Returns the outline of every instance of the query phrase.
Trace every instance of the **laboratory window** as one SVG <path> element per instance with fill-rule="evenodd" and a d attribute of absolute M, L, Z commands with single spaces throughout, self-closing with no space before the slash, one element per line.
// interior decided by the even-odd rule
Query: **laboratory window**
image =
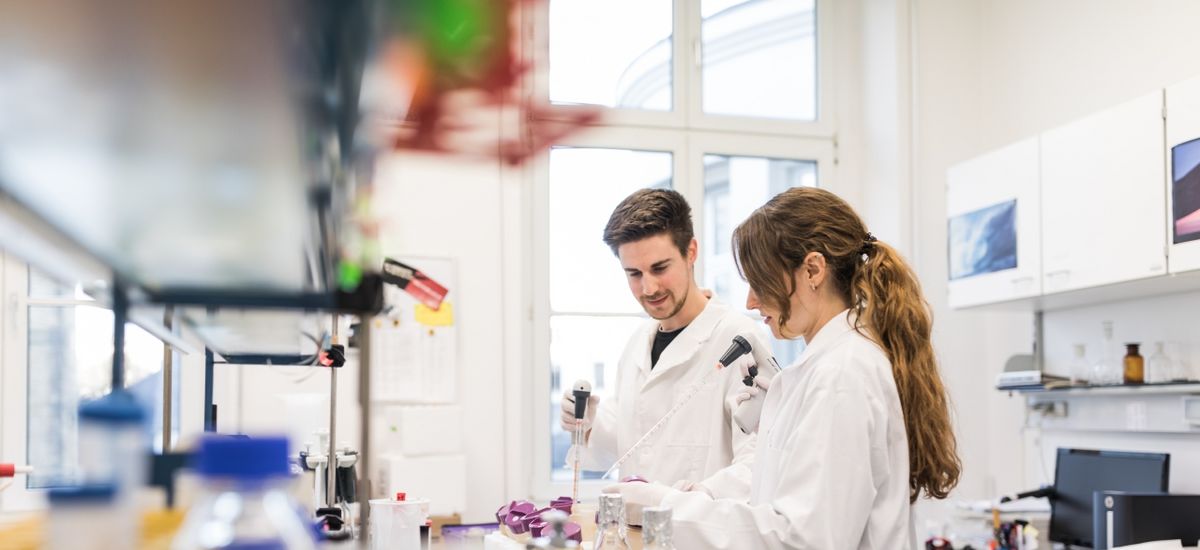
<path fill-rule="evenodd" d="M 602 240 L 603 230 L 613 209 L 629 194 L 641 188 L 671 188 L 673 153 L 654 151 L 581 147 L 557 147 L 551 150 L 549 160 L 549 224 L 548 241 L 550 317 L 549 321 L 551 481 L 570 481 L 572 472 L 564 467 L 571 435 L 561 430 L 558 421 L 559 400 L 564 388 L 579 378 L 591 381 L 595 392 L 605 394 L 614 390 L 617 363 L 624 345 L 639 324 L 647 318 L 630 293 L 618 260 Z"/>
<path fill-rule="evenodd" d="M 696 228 L 700 234 L 702 273 L 701 285 L 712 290 L 722 300 L 758 321 L 758 314 L 744 309 L 749 287 L 739 274 L 734 260 L 731 241 L 734 228 L 768 200 L 789 188 L 801 186 L 817 186 L 817 163 L 813 161 L 704 154 L 704 228 Z M 790 364 L 804 347 L 801 341 L 775 341 L 766 326 L 760 324 L 765 336 L 773 343 L 775 356 L 782 365 Z"/>
<path fill-rule="evenodd" d="M 591 0 L 552 0 L 549 4 L 549 94 L 551 101 L 561 104 L 580 103 L 622 108 L 668 111 L 673 109 L 673 8 L 671 0 L 609 0 L 602 2 Z"/>
<path fill-rule="evenodd" d="M 712 115 L 813 122 L 818 118 L 818 74 L 817 9 L 815 0 L 703 0 L 699 3 L 667 0 L 615 0 L 604 2 L 585 0 L 550 0 L 548 10 L 548 83 L 546 93 L 555 104 L 589 104 L 612 108 L 648 111 L 683 111 L 682 94 L 699 94 L 698 116 Z M 698 28 L 675 29 L 678 9 L 699 10 L 699 18 L 691 14 L 681 20 L 698 22 Z M 676 40 L 685 40 L 684 48 L 676 48 Z M 687 69 L 676 71 L 678 63 Z"/>
<path fill-rule="evenodd" d="M 37 469 L 27 480 L 27 488 L 38 489 L 67 485 L 75 481 L 79 461 L 77 412 L 80 403 L 109 393 L 111 386 L 111 368 L 113 352 L 113 313 L 98 306 L 77 286 L 60 284 L 30 268 L 27 272 L 26 327 L 26 379 L 28 387 L 26 409 L 26 461 Z M 126 387 L 147 410 L 146 440 L 161 450 L 163 343 L 137 325 L 127 324 L 125 353 Z M 178 426 L 178 398 L 173 403 L 174 426 Z M 173 392 L 178 396 L 177 376 Z"/>
<path fill-rule="evenodd" d="M 811 121 L 817 120 L 817 71 L 816 12 L 814 0 L 704 0 L 700 3 L 702 22 L 701 94 L 704 114 Z"/>

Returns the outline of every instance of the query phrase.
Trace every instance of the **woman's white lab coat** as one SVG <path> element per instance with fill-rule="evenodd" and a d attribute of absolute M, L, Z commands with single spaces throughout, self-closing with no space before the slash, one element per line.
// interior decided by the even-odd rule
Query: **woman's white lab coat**
<path fill-rule="evenodd" d="M 909 460 L 903 415 L 890 364 L 883 350 L 852 328 L 844 311 L 819 330 L 795 365 L 785 369 L 771 382 L 763 409 L 750 503 L 726 499 L 714 500 L 703 494 L 672 492 L 661 503 L 672 508 L 676 547 L 683 548 L 829 550 L 913 548 L 915 541 L 910 515 L 909 490 Z"/>
<path fill-rule="evenodd" d="M 748 317 L 715 300 L 709 300 L 705 308 L 664 350 L 654 368 L 650 369 L 650 353 L 658 322 L 649 320 L 631 337 L 619 362 L 615 392 L 602 396 L 583 458 L 585 469 L 605 471 L 677 403 L 692 384 L 714 370 L 716 363 L 736 335 L 743 335 L 755 348 L 770 349 L 762 330 Z M 750 467 L 755 451 L 755 435 L 742 433 L 732 420 L 732 401 L 745 387 L 741 381 L 741 370 L 736 364 L 715 374 L 708 384 L 620 467 L 620 476 L 636 475 L 668 485 L 683 480 L 699 482 L 716 496 L 748 498 L 751 475 Z"/>

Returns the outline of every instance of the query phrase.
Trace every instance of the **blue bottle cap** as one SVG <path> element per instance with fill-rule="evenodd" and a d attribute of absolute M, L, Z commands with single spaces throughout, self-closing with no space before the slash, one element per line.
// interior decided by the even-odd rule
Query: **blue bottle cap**
<path fill-rule="evenodd" d="M 54 488 L 47 491 L 47 498 L 52 506 L 89 503 L 100 504 L 110 503 L 115 499 L 116 489 L 114 485 L 108 484 L 89 485 L 72 487 Z"/>
<path fill-rule="evenodd" d="M 227 477 L 245 481 L 275 477 L 284 477 L 289 475 L 289 445 L 286 437 L 235 437 L 214 435 L 202 438 L 196 458 L 195 470 L 204 477 Z"/>
<path fill-rule="evenodd" d="M 286 550 L 286 546 L 282 540 L 276 539 L 267 539 L 263 540 L 246 540 L 248 541 L 235 540 L 222 547 L 223 550 Z"/>
<path fill-rule="evenodd" d="M 146 419 L 146 413 L 143 408 L 130 393 L 124 390 L 119 390 L 100 398 L 80 404 L 79 414 L 80 420 L 115 423 L 127 423 L 140 424 Z"/>

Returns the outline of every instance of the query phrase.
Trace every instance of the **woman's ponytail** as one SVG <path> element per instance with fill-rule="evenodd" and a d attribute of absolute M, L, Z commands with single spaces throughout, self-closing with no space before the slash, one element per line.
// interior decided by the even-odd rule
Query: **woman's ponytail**
<path fill-rule="evenodd" d="M 934 498 L 945 498 L 958 481 L 961 468 L 950 418 L 948 397 L 940 376 L 931 341 L 932 316 L 914 272 L 891 246 L 878 241 L 865 244 L 862 262 L 851 279 L 851 303 L 857 308 L 859 324 L 867 329 L 868 335 L 884 349 L 892 363 L 892 370 L 904 414 L 910 461 L 910 498 L 915 500 L 922 491 Z"/>

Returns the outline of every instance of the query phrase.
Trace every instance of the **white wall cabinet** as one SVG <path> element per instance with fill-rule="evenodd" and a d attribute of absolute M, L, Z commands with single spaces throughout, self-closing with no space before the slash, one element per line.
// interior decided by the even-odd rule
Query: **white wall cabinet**
<path fill-rule="evenodd" d="M 1038 296 L 1041 292 L 1041 224 L 1039 178 L 1039 140 L 1035 137 L 1008 146 L 952 167 L 947 174 L 947 197 L 949 284 L 949 306 L 957 308 Z"/>
<path fill-rule="evenodd" d="M 1041 159 L 1043 279 L 1043 292 L 1047 294 L 1141 279 L 1166 273 L 1165 237 L 1166 215 L 1164 148 L 1163 94 L 1161 90 L 1044 133 L 1041 137 Z"/>
<path fill-rule="evenodd" d="M 1200 270 L 1200 77 L 1166 88 L 1166 165 L 1165 192 L 1168 203 L 1166 222 L 1166 236 L 1169 249 L 1168 256 L 1168 266 L 1171 274 Z"/>

